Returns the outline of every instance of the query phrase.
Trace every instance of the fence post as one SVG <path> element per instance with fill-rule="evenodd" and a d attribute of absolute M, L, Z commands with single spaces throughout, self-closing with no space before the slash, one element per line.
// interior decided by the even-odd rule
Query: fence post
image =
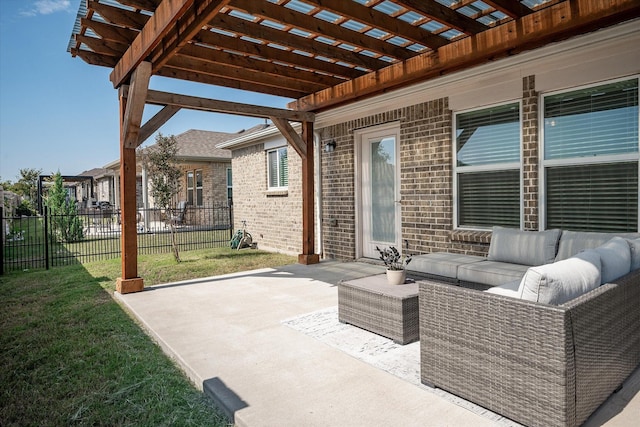
<path fill-rule="evenodd" d="M 49 208 L 45 206 L 43 209 L 44 215 L 44 231 L 45 253 L 45 264 L 47 271 L 49 268 L 49 243 L 50 245 L 48 234 L 49 236 L 48 230 L 48 226 Z"/>
<path fill-rule="evenodd" d="M 233 199 L 229 199 L 229 204 L 228 202 L 229 210 L 228 208 L 229 216 L 229 226 L 230 224 L 229 231 L 229 240 L 232 240 L 234 235 L 233 211 Z"/>
<path fill-rule="evenodd" d="M 5 250 L 4 245 L 4 238 L 6 230 L 5 226 L 4 209 L 0 203 L 0 226 L 3 228 L 0 232 L 0 275 L 4 275 L 4 254 Z"/>

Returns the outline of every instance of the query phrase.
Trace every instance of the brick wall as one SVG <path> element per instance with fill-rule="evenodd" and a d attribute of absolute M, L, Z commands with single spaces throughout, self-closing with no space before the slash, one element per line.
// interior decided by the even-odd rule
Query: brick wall
<path fill-rule="evenodd" d="M 523 199 L 524 230 L 539 230 L 539 176 L 539 162 L 538 157 L 539 153 L 538 130 L 538 94 L 535 90 L 535 76 L 523 77 L 522 118 L 523 162 Z"/>
<path fill-rule="evenodd" d="M 186 175 L 187 171 L 191 171 L 202 170 L 203 174 L 203 206 L 210 207 L 216 206 L 227 203 L 227 193 L 226 168 L 231 166 L 231 162 L 193 162 L 191 163 L 181 163 L 180 167 L 183 172 L 182 179 L 182 186 L 178 198 L 180 200 L 187 200 L 187 184 Z"/>
<path fill-rule="evenodd" d="M 301 162 L 299 155 L 288 145 L 289 184 L 287 191 L 269 192 L 267 180 L 267 158 L 263 143 L 247 147 L 233 150 L 232 167 L 233 171 L 234 223 L 235 230 L 241 228 L 243 219 L 247 221 L 247 228 L 259 248 L 298 255 L 302 250 L 302 219 Z"/>
<path fill-rule="evenodd" d="M 323 207 L 322 222 L 324 258 L 351 259 L 356 257 L 355 182 L 355 151 L 354 131 L 396 121 L 400 121 L 401 194 L 402 240 L 408 243 L 409 253 L 425 253 L 441 251 L 479 255 L 487 254 L 491 233 L 487 231 L 453 230 L 453 115 L 448 105 L 448 98 L 443 98 L 323 128 L 318 130 L 323 145 L 332 139 L 336 141 L 336 150 L 331 153 L 322 153 L 322 189 Z M 524 228 L 534 230 L 538 229 L 538 103 L 533 76 L 523 78 L 523 158 Z"/>

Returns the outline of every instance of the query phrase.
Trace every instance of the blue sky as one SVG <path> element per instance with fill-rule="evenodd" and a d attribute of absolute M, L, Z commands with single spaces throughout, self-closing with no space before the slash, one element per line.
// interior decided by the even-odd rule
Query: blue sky
<path fill-rule="evenodd" d="M 58 171 L 65 175 L 74 175 L 96 167 L 100 167 L 119 158 L 119 132 L 117 92 L 109 80 L 110 68 L 89 65 L 79 58 L 74 58 L 66 51 L 80 0 L 0 0 L 0 179 L 16 182 L 21 168 L 42 169 L 44 175 Z M 150 85 L 152 89 L 230 101 L 285 108 L 287 99 L 152 76 Z M 176 135 L 191 129 L 234 132 L 265 122 L 261 119 L 181 110 L 159 130 L 165 135 Z M 158 111 L 158 107 L 146 106 L 144 122 Z M 153 143 L 153 135 L 145 144 Z"/>

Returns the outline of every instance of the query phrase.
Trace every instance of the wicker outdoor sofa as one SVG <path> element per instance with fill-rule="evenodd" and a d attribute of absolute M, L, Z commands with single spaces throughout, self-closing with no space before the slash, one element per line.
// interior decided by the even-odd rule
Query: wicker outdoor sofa
<path fill-rule="evenodd" d="M 531 301 L 479 290 L 429 281 L 419 284 L 419 303 L 421 378 L 423 383 L 443 389 L 528 426 L 579 426 L 609 397 L 640 364 L 640 271 L 637 267 L 639 254 L 634 246 L 635 270 L 558 305 Z"/>

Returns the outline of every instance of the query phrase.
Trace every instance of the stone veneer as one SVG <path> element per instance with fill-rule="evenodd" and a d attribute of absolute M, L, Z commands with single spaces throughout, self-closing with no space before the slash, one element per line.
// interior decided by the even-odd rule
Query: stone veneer
<path fill-rule="evenodd" d="M 267 170 L 267 158 L 263 143 L 244 148 L 234 149 L 232 158 L 234 206 L 234 229 L 241 229 L 243 220 L 247 220 L 247 230 L 251 233 L 254 242 L 258 242 L 258 248 L 266 249 L 291 254 L 298 254 L 302 252 L 302 218 L 301 161 L 299 155 L 288 145 L 289 184 L 287 191 L 268 191 Z"/>
<path fill-rule="evenodd" d="M 487 253 L 491 232 L 485 231 L 453 230 L 453 197 L 452 180 L 453 168 L 452 125 L 453 115 L 448 105 L 448 98 L 442 98 L 318 129 L 323 145 L 330 140 L 336 140 L 336 150 L 331 153 L 322 153 L 322 189 L 323 209 L 322 222 L 324 258 L 353 259 L 356 255 L 355 239 L 356 233 L 355 214 L 354 131 L 396 121 L 400 122 L 400 139 L 402 240 L 408 244 L 408 253 L 426 253 L 440 251 L 479 255 Z M 533 76 L 523 78 L 522 113 L 524 221 L 524 229 L 538 230 L 538 103 Z"/>

